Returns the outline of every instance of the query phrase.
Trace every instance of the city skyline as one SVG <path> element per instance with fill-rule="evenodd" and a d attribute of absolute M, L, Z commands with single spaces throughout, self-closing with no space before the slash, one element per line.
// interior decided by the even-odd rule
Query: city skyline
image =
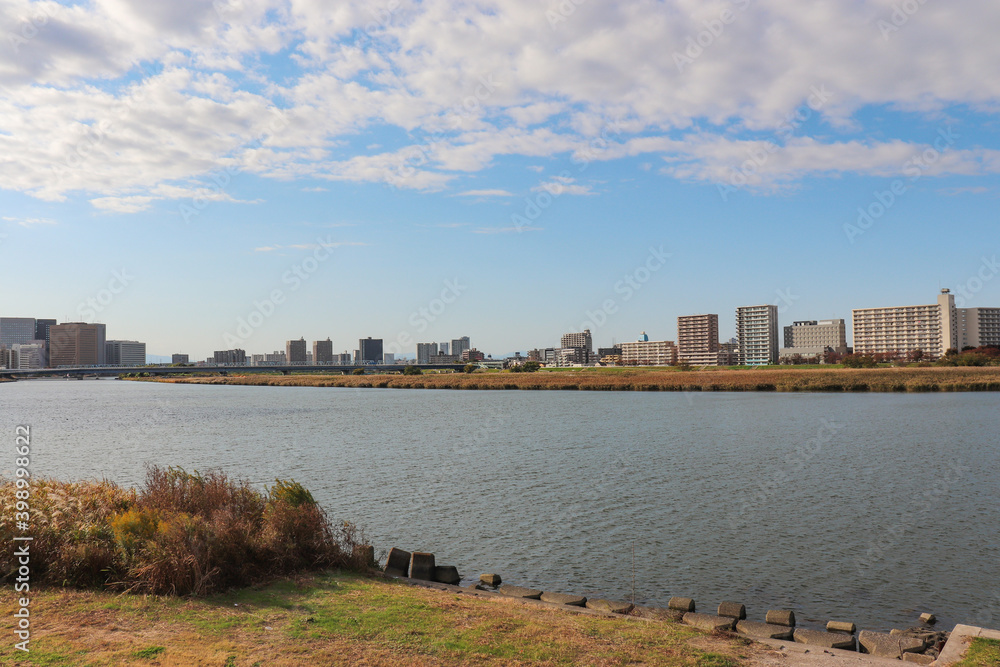
<path fill-rule="evenodd" d="M 889 1 L 869 0 L 846 6 L 686 2 L 540 5 L 515 1 L 489 10 L 442 0 L 376 9 L 348 2 L 334 15 L 313 3 L 205 3 L 147 12 L 141 7 L 15 2 L 9 48 L 0 50 L 0 276 L 4 314 L 104 323 L 117 337 L 145 341 L 150 354 L 205 358 L 218 349 L 279 350 L 289 338 L 331 339 L 339 352 L 363 335 L 418 341 L 448 340 L 463 330 L 493 355 L 527 349 L 589 327 L 598 346 L 631 340 L 643 329 L 655 340 L 674 339 L 677 317 L 702 312 L 731 313 L 745 304 L 777 304 L 781 321 L 850 318 L 853 309 L 924 301 L 916 296 L 948 287 L 970 307 L 1000 304 L 994 209 L 1000 188 L 1000 134 L 994 121 L 1000 83 L 984 76 L 1000 54 L 989 28 L 1000 20 L 996 3 L 971 2 L 968 15 L 929 2 L 898 16 Z M 735 336 L 734 318 L 720 316 L 720 339 Z"/>

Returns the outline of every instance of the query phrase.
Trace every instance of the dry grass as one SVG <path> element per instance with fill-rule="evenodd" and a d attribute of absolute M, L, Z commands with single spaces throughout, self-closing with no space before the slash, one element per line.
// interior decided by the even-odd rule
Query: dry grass
<path fill-rule="evenodd" d="M 265 494 L 220 472 L 189 474 L 180 469 L 151 467 L 142 489 L 123 489 L 108 481 L 68 483 L 45 479 L 32 479 L 30 494 L 31 571 L 33 584 L 85 587 L 106 587 L 151 593 L 206 594 L 298 572 L 337 567 L 361 568 L 369 564 L 356 562 L 354 547 L 359 541 L 352 524 L 333 525 L 308 491 L 295 482 L 278 482 Z M 0 583 L 12 582 L 18 568 L 11 549 L 0 550 Z M 0 543 L 10 544 L 17 533 L 13 512 L 5 512 L 0 518 Z M 17 490 L 13 481 L 0 482 L 0 507 L 14 508 Z"/>
<path fill-rule="evenodd" d="M 706 636 L 683 625 L 574 614 L 503 599 L 487 599 L 408 586 L 400 583 L 341 574 L 325 574 L 207 598 L 187 599 L 46 589 L 33 595 L 33 636 L 30 655 L 16 653 L 10 641 L 0 644 L 0 664 L 117 665 L 263 665 L 278 667 L 297 665 L 661 665 L 683 667 L 736 667 L 753 664 L 763 649 L 744 641 Z M 0 611 L 6 621 L 14 605 L 10 589 L 0 592 Z"/>
<path fill-rule="evenodd" d="M 761 369 L 738 369 L 707 368 L 703 370 L 609 368 L 525 373 L 494 372 L 425 374 L 417 376 L 391 375 L 231 375 L 224 377 L 191 377 L 155 379 L 159 382 L 269 386 L 357 387 L 455 389 L 595 390 L 604 391 L 785 391 L 854 392 L 1000 391 L 1000 367 L 901 367 L 866 369 L 833 368 L 829 369 L 770 367 Z"/>

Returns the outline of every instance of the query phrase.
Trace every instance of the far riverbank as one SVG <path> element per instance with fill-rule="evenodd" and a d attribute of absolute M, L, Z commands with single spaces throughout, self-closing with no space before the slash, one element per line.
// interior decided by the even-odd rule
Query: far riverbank
<path fill-rule="evenodd" d="M 753 369 L 708 368 L 697 370 L 634 368 L 592 368 L 543 370 L 532 373 L 493 372 L 459 373 L 425 373 L 421 375 L 384 374 L 358 375 L 295 374 L 199 375 L 164 378 L 141 378 L 147 381 L 173 383 L 266 386 L 296 386 L 417 389 L 651 391 L 769 391 L 792 392 L 923 392 L 946 391 L 1000 391 L 1000 367 L 912 367 L 867 369 L 770 367 Z"/>

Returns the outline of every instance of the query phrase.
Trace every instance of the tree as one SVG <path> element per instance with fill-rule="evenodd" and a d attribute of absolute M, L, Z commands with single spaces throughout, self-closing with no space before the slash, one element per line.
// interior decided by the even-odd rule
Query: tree
<path fill-rule="evenodd" d="M 924 356 L 923 350 L 918 348 L 908 352 L 907 357 L 908 361 L 914 362 L 918 362 L 922 360 Z"/>
<path fill-rule="evenodd" d="M 538 361 L 528 361 L 523 363 L 520 367 L 522 372 L 535 372 L 540 369 L 541 365 Z"/>
<path fill-rule="evenodd" d="M 403 368 L 402 375 L 421 375 L 423 371 L 415 365 L 408 365 Z"/>
<path fill-rule="evenodd" d="M 356 368 L 352 371 L 352 375 L 364 375 L 365 373 L 365 369 L 363 368 Z"/>
<path fill-rule="evenodd" d="M 470 363 L 463 366 L 463 372 L 470 374 L 475 372 L 478 368 L 477 364 Z"/>
<path fill-rule="evenodd" d="M 874 368 L 877 366 L 877 362 L 875 358 L 869 355 L 851 354 L 843 356 L 842 363 L 846 368 Z"/>

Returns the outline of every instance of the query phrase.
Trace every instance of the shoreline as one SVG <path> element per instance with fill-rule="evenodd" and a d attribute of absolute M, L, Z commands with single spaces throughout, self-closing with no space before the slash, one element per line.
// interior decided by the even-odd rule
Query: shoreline
<path fill-rule="evenodd" d="M 366 388 L 481 390 L 529 390 L 773 392 L 854 393 L 860 392 L 903 393 L 986 391 L 1000 391 L 1000 367 L 881 368 L 875 369 L 800 369 L 778 368 L 736 370 L 726 369 L 682 370 L 674 369 L 574 369 L 544 370 L 533 373 L 425 373 L 421 375 L 377 374 L 359 376 L 349 375 L 297 374 L 197 375 L 178 377 L 126 378 L 135 380 L 168 383 L 249 386 L 294 386 Z"/>

